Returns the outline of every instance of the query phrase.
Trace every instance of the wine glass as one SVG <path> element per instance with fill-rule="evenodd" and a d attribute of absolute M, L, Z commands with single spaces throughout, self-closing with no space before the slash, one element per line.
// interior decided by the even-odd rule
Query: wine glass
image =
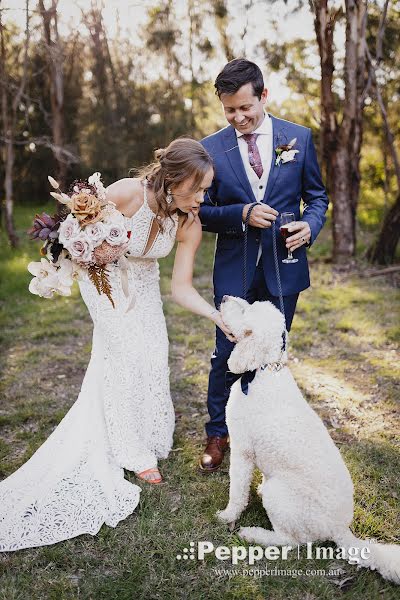
<path fill-rule="evenodd" d="M 293 233 L 288 231 L 288 224 L 295 221 L 295 217 L 294 213 L 289 212 L 285 212 L 280 214 L 280 231 L 282 236 L 285 241 Z M 293 257 L 292 253 L 290 249 L 288 249 L 288 257 L 282 260 L 283 263 L 294 263 L 298 262 L 298 259 Z"/>

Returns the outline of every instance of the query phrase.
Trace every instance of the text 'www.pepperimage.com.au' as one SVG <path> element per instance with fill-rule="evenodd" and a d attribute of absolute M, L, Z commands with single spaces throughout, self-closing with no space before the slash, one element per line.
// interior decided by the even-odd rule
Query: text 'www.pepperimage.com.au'
<path fill-rule="evenodd" d="M 236 569 L 222 568 L 214 568 L 212 572 L 214 577 L 218 579 L 232 579 L 236 577 L 251 577 L 256 579 L 266 577 L 289 577 L 294 579 L 298 577 L 311 577 L 315 576 L 324 577 L 340 577 L 343 572 L 342 568 L 322 569 L 314 569 L 308 568 L 304 569 L 300 568 L 286 568 L 270 567 L 266 563 L 264 567 Z"/>

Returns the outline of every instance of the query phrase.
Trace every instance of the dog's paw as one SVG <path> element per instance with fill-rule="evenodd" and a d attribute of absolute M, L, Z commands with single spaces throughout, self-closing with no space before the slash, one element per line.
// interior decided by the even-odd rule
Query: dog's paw
<path fill-rule="evenodd" d="M 254 540 L 254 528 L 252 527 L 241 527 L 238 532 L 238 536 L 244 540 L 248 542 L 253 542 Z"/>
<path fill-rule="evenodd" d="M 228 509 L 224 509 L 226 510 L 217 511 L 216 516 L 216 517 L 220 522 L 228 524 L 234 524 L 238 516 L 236 512 Z"/>

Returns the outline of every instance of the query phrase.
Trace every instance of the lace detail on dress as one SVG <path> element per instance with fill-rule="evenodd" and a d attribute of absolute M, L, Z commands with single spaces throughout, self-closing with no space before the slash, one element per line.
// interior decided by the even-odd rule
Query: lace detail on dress
<path fill-rule="evenodd" d="M 169 389 L 168 339 L 159 286 L 159 267 L 156 258 L 167 255 L 173 247 L 178 220 L 166 222 L 164 232 L 159 232 L 146 256 L 141 257 L 154 216 L 146 200 L 140 210 L 129 219 L 132 228 L 128 274 L 129 292 L 135 299 L 134 307 L 127 312 L 129 300 L 123 292 L 119 267 L 110 267 L 110 274 L 115 310 L 105 295 L 100 295 L 88 278 L 79 282 L 80 291 L 94 323 L 92 353 L 78 399 L 46 441 L 24 465 L 0 484 L 0 552 L 50 544 L 85 533 L 96 535 L 103 523 L 113 526 L 133 512 L 139 501 L 140 488 L 124 479 L 124 468 L 138 472 L 157 465 L 157 459 L 167 457 L 172 445 L 174 425 L 174 412 Z"/>

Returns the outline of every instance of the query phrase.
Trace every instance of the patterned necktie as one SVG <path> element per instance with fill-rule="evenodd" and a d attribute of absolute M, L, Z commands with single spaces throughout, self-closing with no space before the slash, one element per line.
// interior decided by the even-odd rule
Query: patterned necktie
<path fill-rule="evenodd" d="M 259 151 L 256 141 L 259 134 L 251 133 L 253 134 L 244 134 L 242 137 L 246 142 L 248 146 L 248 156 L 250 165 L 260 179 L 263 173 L 263 168 Z"/>

